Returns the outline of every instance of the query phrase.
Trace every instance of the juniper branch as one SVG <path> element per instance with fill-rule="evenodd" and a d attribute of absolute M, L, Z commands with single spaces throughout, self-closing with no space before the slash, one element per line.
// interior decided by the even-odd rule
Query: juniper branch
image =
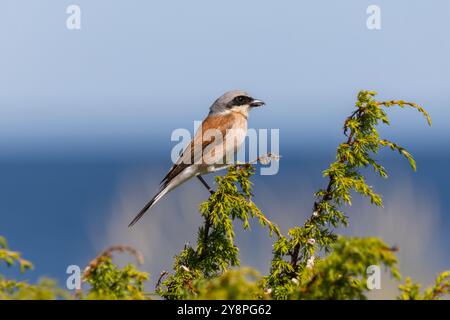
<path fill-rule="evenodd" d="M 204 233 L 204 239 L 203 237 L 204 246 L 206 247 L 208 241 L 209 231 L 211 227 L 211 222 L 210 215 L 207 215 L 205 218 Z M 205 187 L 212 196 L 214 193 L 214 191 L 203 178 L 202 176 L 198 175 L 197 177 L 200 181 Z M 206 250 L 202 253 L 205 254 Z"/>
<path fill-rule="evenodd" d="M 348 217 L 340 209 L 344 204 L 351 205 L 351 192 L 353 191 L 370 198 L 371 203 L 379 206 L 383 205 L 381 196 L 375 193 L 365 180 L 359 169 L 370 166 L 383 178 L 387 178 L 387 172 L 373 157 L 383 147 L 388 147 L 399 152 L 408 160 L 413 170 L 415 170 L 415 162 L 411 155 L 402 147 L 397 144 L 384 139 L 380 139 L 377 129 L 379 123 L 389 124 L 389 120 L 384 109 L 396 105 L 402 108 L 411 107 L 417 110 L 425 116 L 431 126 L 431 120 L 429 114 L 419 105 L 401 100 L 394 100 L 381 102 L 374 100 L 375 92 L 361 91 L 356 102 L 356 109 L 344 121 L 343 132 L 347 139 L 337 147 L 336 159 L 323 174 L 328 180 L 327 186 L 316 193 L 317 200 L 313 203 L 312 214 L 301 226 L 296 226 L 288 231 L 289 238 L 281 237 L 274 245 L 274 257 L 272 261 L 271 273 L 268 277 L 270 286 L 281 288 L 281 296 L 285 295 L 285 284 L 292 279 L 300 277 L 305 267 L 312 267 L 315 249 L 329 251 L 337 238 L 332 229 L 348 223 Z M 290 258 L 290 262 L 284 261 L 285 257 Z"/>

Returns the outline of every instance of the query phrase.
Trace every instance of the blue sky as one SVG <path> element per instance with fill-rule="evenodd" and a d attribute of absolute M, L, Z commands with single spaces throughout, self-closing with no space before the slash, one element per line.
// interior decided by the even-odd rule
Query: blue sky
<path fill-rule="evenodd" d="M 431 130 L 416 112 L 391 110 L 392 128 L 382 128 L 382 134 L 410 149 L 417 157 L 420 172 L 414 176 L 396 160 L 389 160 L 398 183 L 385 186 L 387 193 L 405 189 L 398 197 L 391 197 L 384 218 L 364 218 L 352 232 L 380 235 L 407 248 L 403 257 L 410 267 L 405 269 L 426 280 L 449 263 L 447 230 L 450 225 L 450 213 L 446 207 L 448 172 L 445 167 L 448 159 L 450 104 L 450 57 L 449 22 L 450 2 L 445 0 L 425 1 L 280 1 L 116 1 L 50 1 L 4 0 L 0 6 L 0 145 L 1 181 L 0 234 L 5 234 L 13 246 L 35 261 L 38 267 L 35 274 L 45 273 L 63 280 L 65 265 L 75 262 L 83 264 L 105 246 L 119 242 L 132 243 L 146 253 L 150 261 L 146 266 L 154 274 L 170 265 L 171 259 L 198 224 L 195 206 L 206 196 L 191 183 L 173 194 L 133 233 L 126 228 L 128 220 L 153 192 L 169 164 L 172 129 L 193 127 L 193 121 L 202 119 L 213 101 L 226 90 L 240 88 L 265 101 L 267 106 L 251 114 L 250 127 L 280 129 L 280 151 L 283 156 L 279 177 L 260 177 L 262 205 L 267 211 L 278 212 L 280 203 L 289 209 L 279 219 L 287 225 L 298 222 L 295 207 L 309 208 L 312 192 L 321 185 L 320 173 L 333 158 L 334 147 L 342 138 L 340 131 L 344 117 L 351 112 L 357 92 L 361 89 L 377 90 L 381 99 L 404 99 L 426 106 L 434 121 Z M 382 30 L 371 31 L 366 28 L 366 7 L 375 3 L 381 7 Z M 82 11 L 81 30 L 67 30 L 66 25 L 68 4 L 78 4 Z M 268 256 L 258 256 L 245 245 L 255 239 L 243 237 L 243 260 L 264 269 Z M 419 234 L 425 239 L 422 245 L 436 246 L 436 256 L 430 257 L 425 249 L 414 251 L 417 243 L 406 240 Z M 408 226 L 415 234 L 399 232 L 381 227 L 395 220 L 397 229 Z M 284 195 L 281 200 L 272 194 L 271 183 Z M 420 262 L 427 260 L 433 267 L 427 271 Z M 393 215 L 402 208 L 412 216 Z M 378 225 L 373 231 L 360 226 Z M 165 243 L 164 251 L 155 247 Z M 156 263 L 154 257 L 165 257 Z M 361 204 L 361 212 L 369 209 Z"/>
<path fill-rule="evenodd" d="M 4 1 L 0 15 L 0 37 L 2 41 L 0 85 L 0 145 L 7 154 L 41 148 L 46 153 L 59 149 L 65 152 L 86 148 L 119 148 L 118 142 L 141 149 L 144 141 L 166 144 L 173 128 L 192 127 L 192 121 L 202 119 L 212 101 L 226 90 L 242 88 L 267 101 L 268 109 L 253 116 L 252 126 L 281 128 L 287 143 L 300 139 L 313 130 L 325 137 L 329 128 L 351 108 L 356 92 L 361 89 L 379 90 L 382 98 L 405 98 L 425 105 L 434 117 L 434 128 L 426 134 L 417 131 L 416 115 L 406 115 L 407 121 L 396 122 L 396 132 L 406 134 L 428 146 L 439 136 L 448 135 L 448 127 L 443 119 L 448 119 L 450 56 L 448 16 L 450 5 L 447 1 L 433 1 L 433 7 L 422 1 L 378 1 L 382 16 L 382 30 L 372 32 L 366 28 L 366 8 L 372 1 L 316 1 L 312 4 L 295 1 L 244 1 L 211 2 L 207 1 L 169 1 L 154 3 L 146 1 L 80 1 L 82 29 L 75 31 L 66 29 L 66 8 L 70 1 Z"/>

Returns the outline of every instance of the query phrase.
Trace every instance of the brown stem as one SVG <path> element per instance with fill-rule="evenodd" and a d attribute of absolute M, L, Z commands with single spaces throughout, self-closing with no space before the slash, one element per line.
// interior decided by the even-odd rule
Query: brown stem
<path fill-rule="evenodd" d="M 204 245 L 206 248 L 208 241 L 209 233 L 212 223 L 211 225 L 211 220 L 209 215 L 205 217 L 204 237 L 203 240 Z M 199 174 L 197 177 L 200 181 L 210 193 L 212 196 L 214 193 L 214 191 L 203 178 Z M 204 255 L 204 254 L 205 253 L 201 254 Z"/>
<path fill-rule="evenodd" d="M 161 272 L 161 273 L 156 284 L 155 289 L 156 290 L 158 290 L 159 286 L 160 287 L 162 280 L 164 276 L 168 275 L 168 272 L 166 271 L 165 271 Z"/>
<path fill-rule="evenodd" d="M 206 247 L 208 240 L 209 235 L 209 231 L 211 227 L 211 223 L 210 218 L 208 215 L 206 218 L 205 216 L 205 222 L 204 237 L 203 241 L 205 246 Z"/>
<path fill-rule="evenodd" d="M 334 179 L 330 175 L 329 182 L 326 189 L 324 194 L 320 200 L 315 202 L 314 201 L 313 212 L 320 214 L 319 209 L 319 203 L 327 202 L 331 200 L 332 196 L 332 190 Z M 291 264 L 295 271 L 297 266 L 297 262 L 299 261 L 300 248 L 301 244 L 299 242 L 290 254 L 291 258 Z M 343 129 L 345 135 L 348 130 L 348 122 L 355 117 L 360 117 L 364 111 L 360 108 L 354 111 L 345 121 Z M 350 146 L 354 144 L 354 132 L 352 131 L 348 136 L 346 143 Z M 339 162 L 343 163 L 347 160 L 343 157 Z M 309 218 L 310 222 L 314 220 L 315 216 L 314 215 Z"/>

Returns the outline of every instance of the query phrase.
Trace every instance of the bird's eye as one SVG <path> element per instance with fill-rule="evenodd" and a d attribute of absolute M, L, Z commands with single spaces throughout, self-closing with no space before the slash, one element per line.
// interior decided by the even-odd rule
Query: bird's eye
<path fill-rule="evenodd" d="M 239 96 L 235 98 L 235 104 L 238 105 L 243 105 L 249 102 L 249 98 L 245 96 Z"/>

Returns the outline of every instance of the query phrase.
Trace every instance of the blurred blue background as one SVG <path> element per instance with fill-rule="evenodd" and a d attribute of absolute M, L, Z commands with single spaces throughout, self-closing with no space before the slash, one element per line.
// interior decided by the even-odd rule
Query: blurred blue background
<path fill-rule="evenodd" d="M 431 5 L 423 1 L 376 1 L 381 9 L 381 30 L 368 30 L 366 9 L 372 1 L 316 2 L 282 1 L 168 1 L 156 3 L 145 1 L 39 1 L 5 0 L 0 5 L 0 232 L 18 250 L 35 263 L 35 271 L 21 276 L 34 281 L 42 273 L 65 282 L 65 269 L 70 264 L 84 265 L 106 246 L 119 243 L 131 244 L 143 251 L 146 259 L 145 270 L 150 271 L 154 281 L 162 269 L 169 269 L 173 258 L 186 241 L 194 241 L 193 235 L 200 221 L 197 205 L 208 196 L 197 181 L 191 181 L 169 195 L 133 229 L 126 228 L 129 220 L 154 193 L 160 180 L 170 165 L 171 131 L 177 128 L 193 129 L 193 121 L 203 119 L 211 103 L 226 90 L 240 88 L 267 102 L 267 106 L 251 113 L 250 128 L 280 128 L 280 173 L 275 176 L 256 177 L 256 201 L 267 214 L 285 230 L 294 223 L 301 224 L 310 213 L 313 192 L 325 184 L 320 172 L 333 160 L 335 147 L 342 139 L 342 121 L 352 110 L 357 92 L 361 89 L 378 90 L 380 99 L 403 99 L 424 105 L 434 120 L 430 129 L 419 114 L 411 110 L 391 110 L 392 127 L 381 129 L 382 135 L 408 148 L 418 161 L 418 173 L 412 173 L 402 158 L 383 152 L 380 156 L 392 174 L 386 182 L 372 176 L 371 184 L 386 197 L 384 209 L 371 209 L 367 201 L 358 201 L 348 210 L 351 215 L 349 234 L 382 236 L 389 243 L 399 245 L 402 272 L 429 283 L 436 273 L 450 266 L 450 210 L 446 202 L 450 195 L 448 188 L 450 84 L 449 1 L 437 0 Z M 270 238 L 255 224 L 252 232 L 238 233 L 243 264 L 255 266 L 264 273 L 268 269 Z M 66 9 L 71 3 L 81 6 L 81 30 L 68 30 Z M 382 296 L 393 294 L 387 281 Z"/>

